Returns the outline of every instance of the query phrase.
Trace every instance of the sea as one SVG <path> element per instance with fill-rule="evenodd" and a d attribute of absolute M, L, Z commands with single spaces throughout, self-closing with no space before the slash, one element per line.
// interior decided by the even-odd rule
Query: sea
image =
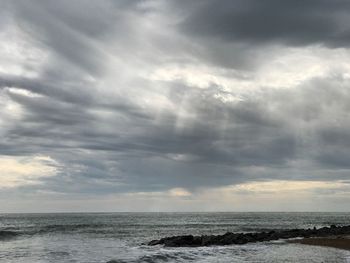
<path fill-rule="evenodd" d="M 308 228 L 328 226 L 332 224 L 341 225 L 350 225 L 350 213 L 76 213 L 66 214 L 55 213 L 51 214 L 0 214 L 0 231 L 12 231 L 19 234 L 13 237 L 0 238 L 0 263 L 57 263 L 68 262 L 105 263 L 110 261 L 114 263 L 139 262 L 285 262 L 350 262 L 350 251 L 324 247 L 320 247 L 290 243 L 284 240 L 224 246 L 170 248 L 159 246 L 150 247 L 144 244 L 152 240 L 167 236 L 190 234 L 194 235 L 215 234 L 223 234 L 227 232 L 255 232 L 281 229 Z"/>

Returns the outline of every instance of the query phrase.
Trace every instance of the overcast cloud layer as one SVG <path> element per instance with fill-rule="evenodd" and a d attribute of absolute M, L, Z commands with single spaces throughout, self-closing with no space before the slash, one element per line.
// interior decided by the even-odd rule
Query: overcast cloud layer
<path fill-rule="evenodd" d="M 137 210 L 295 210 L 346 210 L 350 197 L 349 173 L 350 169 L 350 20 L 350 3 L 345 0 L 328 1 L 324 0 L 261 0 L 125 1 L 64 1 L 0 1 L 0 184 L 0 197 L 4 211 L 39 211 L 35 204 L 41 201 L 45 211 L 72 210 L 96 211 Z"/>

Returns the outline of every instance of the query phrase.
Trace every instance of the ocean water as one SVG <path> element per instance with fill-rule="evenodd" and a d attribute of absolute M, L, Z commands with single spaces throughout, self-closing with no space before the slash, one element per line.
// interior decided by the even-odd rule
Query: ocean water
<path fill-rule="evenodd" d="M 223 234 L 228 231 L 235 232 L 251 232 L 276 229 L 323 227 L 331 224 L 344 225 L 350 224 L 350 213 L 99 213 L 85 214 L 0 214 L 0 230 L 14 231 L 20 234 L 13 238 L 0 239 L 0 263 L 33 263 L 48 262 L 53 263 L 72 262 L 103 263 L 113 260 L 120 263 L 129 262 L 350 262 L 350 251 L 288 243 L 282 240 L 270 242 L 252 243 L 244 245 L 220 246 L 192 248 L 166 248 L 159 246 L 150 247 L 141 244 L 151 240 L 166 236 L 188 234 L 198 235 L 207 234 Z"/>

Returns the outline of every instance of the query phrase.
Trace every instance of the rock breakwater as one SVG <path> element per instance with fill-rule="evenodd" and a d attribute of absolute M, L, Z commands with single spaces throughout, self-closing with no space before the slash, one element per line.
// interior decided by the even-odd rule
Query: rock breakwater
<path fill-rule="evenodd" d="M 162 245 L 169 247 L 194 247 L 201 246 L 224 245 L 243 244 L 255 242 L 272 241 L 272 240 L 298 238 L 321 237 L 339 235 L 346 235 L 350 234 L 350 225 L 346 226 L 338 226 L 332 225 L 329 227 L 323 227 L 318 229 L 315 227 L 312 229 L 301 229 L 279 230 L 274 230 L 267 232 L 243 233 L 236 233 L 228 232 L 222 235 L 205 235 L 199 236 L 187 235 L 167 237 L 157 240 L 153 240 L 148 243 L 149 246 Z"/>

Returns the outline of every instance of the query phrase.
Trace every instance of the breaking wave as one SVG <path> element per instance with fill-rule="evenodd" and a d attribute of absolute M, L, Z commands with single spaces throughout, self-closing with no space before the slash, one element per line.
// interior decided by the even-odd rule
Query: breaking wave
<path fill-rule="evenodd" d="M 18 234 L 17 232 L 5 230 L 0 230 L 0 240 L 5 240 L 13 238 L 17 236 Z"/>

